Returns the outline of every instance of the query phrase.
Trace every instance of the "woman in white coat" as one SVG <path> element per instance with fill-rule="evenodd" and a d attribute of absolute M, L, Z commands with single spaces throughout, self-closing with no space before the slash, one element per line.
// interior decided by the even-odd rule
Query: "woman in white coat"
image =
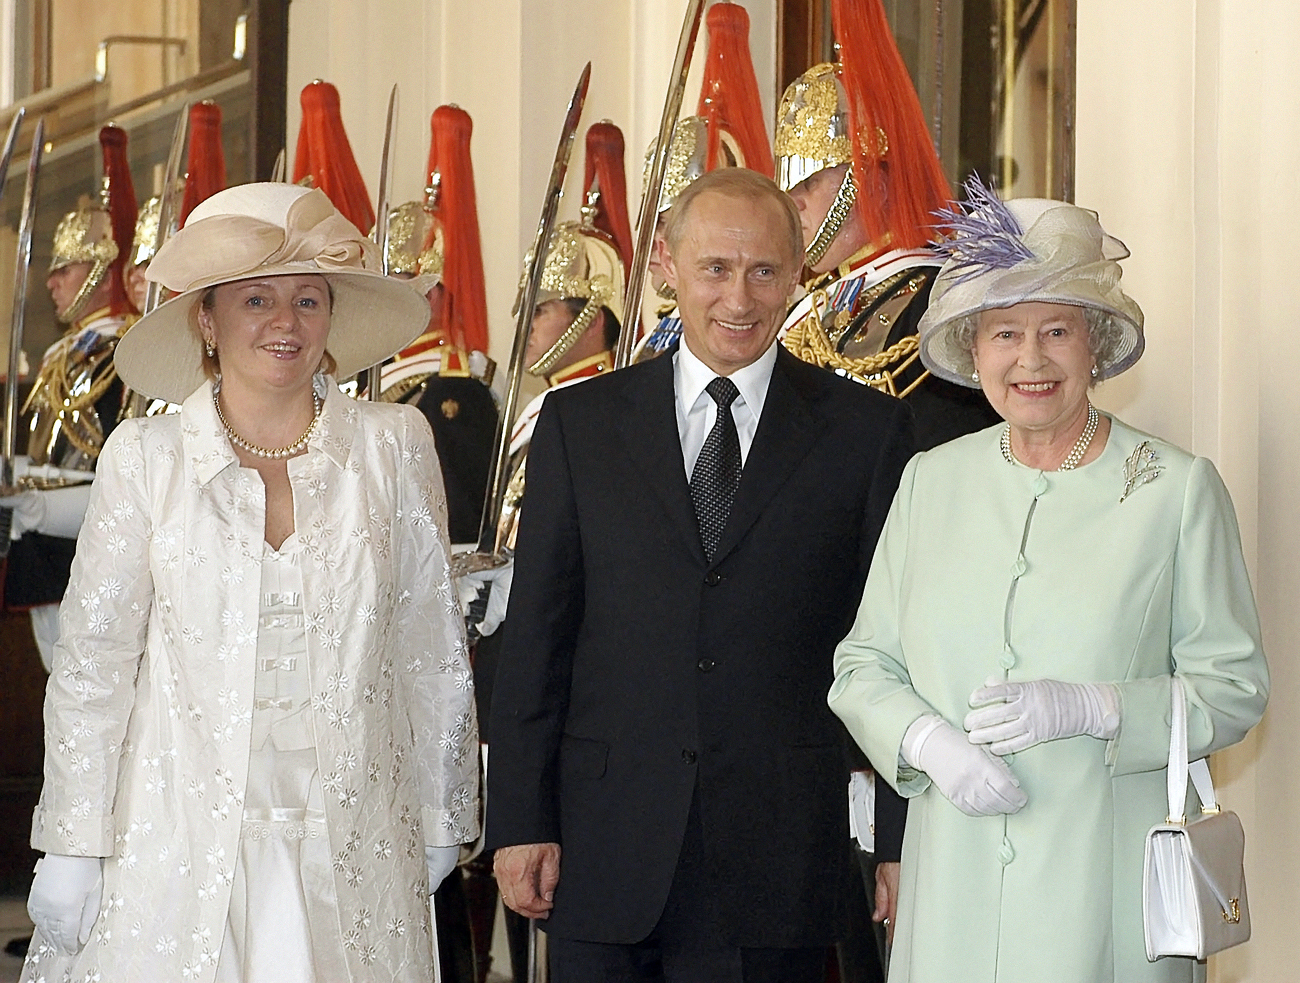
<path fill-rule="evenodd" d="M 444 499 L 432 435 L 419 411 L 399 405 L 353 402 L 334 383 L 401 349 L 424 328 L 428 307 L 416 291 L 375 271 L 373 247 L 319 192 L 280 183 L 229 188 L 202 203 L 152 261 L 148 275 L 178 295 L 135 325 L 117 349 L 117 369 L 132 390 L 183 405 L 180 414 L 124 422 L 106 443 L 78 549 L 46 701 L 45 781 L 31 843 L 44 853 L 28 905 L 37 929 L 24 975 L 30 980 L 426 981 L 433 976 L 427 895 L 454 863 L 457 845 L 477 835 L 477 744 L 467 652 L 448 560 Z"/>
<path fill-rule="evenodd" d="M 1194 759 L 1238 741 L 1261 718 L 1269 680 L 1232 504 L 1212 464 L 1100 413 L 1089 401 L 1090 386 L 1133 365 L 1143 350 L 1141 310 L 1119 287 L 1123 243 L 1105 234 L 1092 211 L 1042 199 L 1003 202 L 975 184 L 970 214 L 954 215 L 948 255 L 921 326 L 921 358 L 940 378 L 981 388 L 1007 423 L 942 445 L 910 461 L 881 536 L 854 628 L 838 649 L 830 702 L 886 780 L 910 800 L 890 983 L 1043 983 L 1176 983 L 1204 973 L 1188 958 L 1145 959 L 1140 886 L 1145 833 L 1167 815 L 1164 767 L 1169 753 L 1170 674 L 1181 678 L 1189 698 L 1189 742 Z"/>

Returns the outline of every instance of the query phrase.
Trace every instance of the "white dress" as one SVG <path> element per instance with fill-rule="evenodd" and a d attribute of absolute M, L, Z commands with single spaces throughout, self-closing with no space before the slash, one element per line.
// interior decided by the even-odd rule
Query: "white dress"
<path fill-rule="evenodd" d="M 306 644 L 297 536 L 291 534 L 278 551 L 264 543 L 257 642 L 250 764 L 239 851 L 216 983 L 276 983 L 288 979 L 308 983 L 348 979 L 330 860 L 323 796 L 310 703 L 311 673 Z"/>

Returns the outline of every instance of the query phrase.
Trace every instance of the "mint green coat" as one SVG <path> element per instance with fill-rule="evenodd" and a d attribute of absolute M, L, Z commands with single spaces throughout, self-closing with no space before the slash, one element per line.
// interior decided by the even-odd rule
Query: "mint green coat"
<path fill-rule="evenodd" d="M 1165 767 L 1168 753 L 1170 673 L 1179 673 L 1189 697 L 1189 744 L 1193 758 L 1238 742 L 1263 714 L 1269 678 L 1232 503 L 1212 463 L 1115 422 L 1099 458 L 1071 472 L 1043 472 L 1007 463 L 999 452 L 1000 425 L 915 456 L 904 473 L 876 552 L 854 629 L 838 648 L 830 704 L 887 781 L 911 800 L 902 860 L 902 887 L 889 983 L 1168 983 L 1193 980 L 1194 962 L 1175 957 L 1148 964 L 1143 942 L 1141 881 L 1145 832 L 1166 817 Z M 990 679 L 1037 680 L 1117 682 L 1123 704 L 1120 736 L 1109 743 L 1085 736 L 1047 742 L 1006 758 L 1029 800 L 1015 816 L 969 817 L 898 757 L 904 732 L 922 714 L 936 712 L 960 728 L 971 692 Z M 1143 443 L 1155 454 L 1156 477 L 1135 481 L 1124 499 L 1128 460 Z"/>

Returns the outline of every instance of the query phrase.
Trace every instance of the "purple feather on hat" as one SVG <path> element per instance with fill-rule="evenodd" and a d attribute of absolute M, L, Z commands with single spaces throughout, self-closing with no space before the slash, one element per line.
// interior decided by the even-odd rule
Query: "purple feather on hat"
<path fill-rule="evenodd" d="M 986 186 L 974 172 L 962 185 L 967 199 L 964 204 L 955 202 L 949 207 L 933 213 L 940 221 L 934 226 L 946 235 L 935 243 L 935 248 L 949 258 L 948 271 L 957 273 L 952 282 L 962 283 L 990 269 L 1009 269 L 1035 256 L 1022 240 L 1024 232 L 1019 223 L 993 189 Z"/>

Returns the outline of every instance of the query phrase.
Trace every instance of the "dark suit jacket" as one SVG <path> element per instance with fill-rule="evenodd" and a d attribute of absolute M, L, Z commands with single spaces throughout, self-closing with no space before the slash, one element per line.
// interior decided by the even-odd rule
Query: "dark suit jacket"
<path fill-rule="evenodd" d="M 653 929 L 667 897 L 693 796 L 697 801 L 711 875 L 719 885 L 724 930 L 733 945 L 767 947 L 827 945 L 840 934 L 849 840 L 840 726 L 826 705 L 834 648 L 851 626 L 880 529 L 913 444 L 910 412 L 904 403 L 799 361 L 781 348 L 730 517 L 713 563 L 707 563 L 700 543 L 675 419 L 672 357 L 662 357 L 548 396 L 533 438 L 506 637 L 492 706 L 487 831 L 488 846 L 555 841 L 563 846 L 559 883 L 547 930 L 562 937 L 623 944 L 641 940 Z"/>

